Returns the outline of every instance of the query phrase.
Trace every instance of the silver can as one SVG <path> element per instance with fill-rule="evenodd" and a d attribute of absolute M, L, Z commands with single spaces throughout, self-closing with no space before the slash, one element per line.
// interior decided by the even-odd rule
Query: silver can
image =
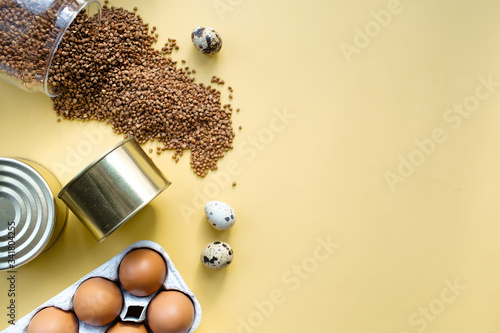
<path fill-rule="evenodd" d="M 62 187 L 58 179 L 49 169 L 38 163 L 28 159 L 0 157 L 0 270 L 13 269 L 27 263 L 49 249 L 56 241 L 64 230 L 67 220 L 67 208 L 64 204 L 56 195 Z"/>
<path fill-rule="evenodd" d="M 102 241 L 132 217 L 171 184 L 134 139 L 130 138 L 121 142 L 109 150 L 88 166 L 78 175 L 65 185 L 58 195 L 98 241 Z"/>

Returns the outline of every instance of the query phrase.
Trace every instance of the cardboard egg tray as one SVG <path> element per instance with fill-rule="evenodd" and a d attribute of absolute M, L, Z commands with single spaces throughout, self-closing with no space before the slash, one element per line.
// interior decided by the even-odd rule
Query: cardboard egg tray
<path fill-rule="evenodd" d="M 119 284 L 118 269 L 121 261 L 126 254 L 136 248 L 149 248 L 156 251 L 162 255 L 167 265 L 167 275 L 162 288 L 157 292 L 149 296 L 143 297 L 135 296 L 129 293 L 120 285 L 124 300 L 124 304 L 119 317 L 122 321 L 141 322 L 146 322 L 146 312 L 148 304 L 157 293 L 163 290 L 177 290 L 182 292 L 189 296 L 193 302 L 195 311 L 193 323 L 189 331 L 192 332 L 198 327 L 201 321 L 201 307 L 195 296 L 188 287 L 175 267 L 164 249 L 156 243 L 151 241 L 139 241 L 129 246 L 119 254 L 114 257 L 107 262 L 88 274 L 66 289 L 47 301 L 25 316 L 21 318 L 13 325 L 3 331 L 3 333 L 26 332 L 32 317 L 40 310 L 46 307 L 53 306 L 58 307 L 64 310 L 72 310 L 73 306 L 73 296 L 80 284 L 92 277 L 103 277 L 113 281 Z M 91 326 L 79 320 L 79 332 L 98 333 L 103 333 L 116 322 L 103 326 Z"/>

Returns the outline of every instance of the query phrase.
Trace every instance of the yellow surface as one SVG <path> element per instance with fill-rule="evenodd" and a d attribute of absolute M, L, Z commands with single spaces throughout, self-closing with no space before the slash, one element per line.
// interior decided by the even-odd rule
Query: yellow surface
<path fill-rule="evenodd" d="M 499 2 L 491 0 L 289 1 L 242 0 L 176 1 L 112 1 L 131 9 L 135 4 L 146 21 L 157 26 L 161 42 L 172 36 L 182 48 L 172 56 L 197 70 L 196 79 L 207 83 L 213 74 L 222 77 L 234 90 L 234 105 L 242 110 L 233 117 L 236 130 L 235 147 L 219 164 L 219 170 L 202 179 L 190 172 L 188 155 L 175 164 L 168 153 L 152 159 L 174 184 L 129 222 L 99 245 L 72 214 L 63 237 L 48 253 L 17 271 L 17 315 L 18 319 L 136 241 L 146 239 L 156 241 L 166 249 L 185 280 L 201 302 L 204 314 L 198 332 L 327 332 L 360 333 L 364 332 L 407 333 L 421 332 L 488 333 L 500 332 L 500 43 Z M 50 99 L 41 94 L 30 94 L 0 82 L 0 156 L 24 156 L 48 165 L 65 184 L 93 159 L 122 139 L 103 123 L 57 122 Z M 205 244 L 217 240 L 228 241 L 234 248 L 235 260 L 225 271 L 211 272 L 202 266 L 198 258 Z M 214 231 L 204 219 L 203 206 L 208 199 L 229 202 L 237 212 L 236 226 L 228 232 Z M 190 31 L 200 24 L 214 27 L 225 41 L 221 52 L 213 58 L 199 54 L 190 43 Z M 5 311 L 8 302 L 4 271 L 0 291 L 0 329 L 8 326 Z"/>

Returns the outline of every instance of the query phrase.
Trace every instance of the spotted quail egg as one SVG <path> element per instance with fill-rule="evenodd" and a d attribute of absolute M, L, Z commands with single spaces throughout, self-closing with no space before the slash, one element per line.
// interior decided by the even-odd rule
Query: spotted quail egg
<path fill-rule="evenodd" d="M 214 54 L 220 51 L 222 44 L 222 40 L 218 33 L 213 29 L 209 27 L 203 26 L 199 26 L 192 31 L 191 36 L 192 41 L 195 46 L 197 50 L 204 54 Z"/>
<path fill-rule="evenodd" d="M 220 241 L 216 241 L 207 245 L 202 252 L 200 259 L 205 266 L 211 269 L 218 270 L 222 269 L 228 266 L 232 262 L 233 258 L 233 251 L 229 244 Z"/>
<path fill-rule="evenodd" d="M 215 229 L 220 230 L 227 230 L 231 228 L 235 224 L 236 220 L 236 215 L 234 210 L 229 204 L 219 201 L 208 201 L 205 206 L 205 214 L 208 221 Z"/>

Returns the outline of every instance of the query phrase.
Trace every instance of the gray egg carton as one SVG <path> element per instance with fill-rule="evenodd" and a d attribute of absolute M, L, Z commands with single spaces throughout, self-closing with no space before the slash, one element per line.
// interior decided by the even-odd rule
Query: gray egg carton
<path fill-rule="evenodd" d="M 64 310 L 72 310 L 73 306 L 73 296 L 80 284 L 92 277 L 103 277 L 113 281 L 119 284 L 118 269 L 121 261 L 126 254 L 132 250 L 138 248 L 149 248 L 158 252 L 164 257 L 168 270 L 166 278 L 160 291 L 165 290 L 177 290 L 182 292 L 189 296 L 193 302 L 195 311 L 194 321 L 188 333 L 194 332 L 201 322 L 201 305 L 193 293 L 188 287 L 175 267 L 164 249 L 158 244 L 154 242 L 145 240 L 134 243 L 120 253 L 93 271 L 83 277 L 75 283 L 57 295 L 45 302 L 28 314 L 16 321 L 15 325 L 13 325 L 2 331 L 2 333 L 13 333 L 26 332 L 29 324 L 33 316 L 40 310 L 46 307 L 53 306 L 58 307 Z M 122 321 L 139 322 L 145 322 L 147 306 L 151 300 L 159 291 L 149 296 L 143 297 L 135 296 L 129 293 L 120 285 L 124 300 L 124 304 L 119 317 Z M 95 326 L 89 325 L 79 320 L 79 332 L 98 333 L 104 333 L 114 323 L 102 326 Z"/>

